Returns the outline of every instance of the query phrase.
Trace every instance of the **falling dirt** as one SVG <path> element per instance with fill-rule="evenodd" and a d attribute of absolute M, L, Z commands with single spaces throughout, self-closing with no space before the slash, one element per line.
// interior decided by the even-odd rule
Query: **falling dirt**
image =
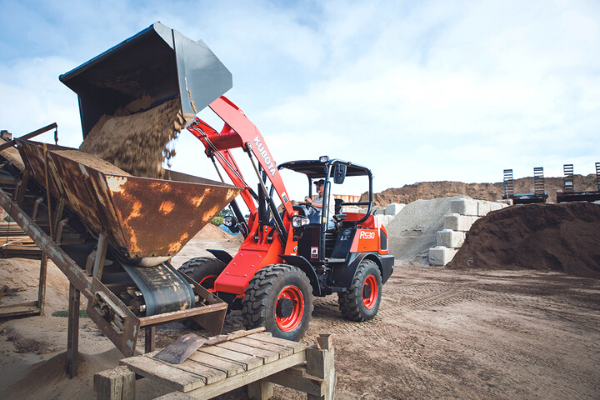
<path fill-rule="evenodd" d="M 168 148 L 168 144 L 177 137 L 178 133 L 184 126 L 179 97 L 144 111 L 138 111 L 149 106 L 152 101 L 148 97 L 138 100 L 119 110 L 112 116 L 103 115 L 89 133 L 80 147 L 81 151 L 95 155 L 101 158 L 134 176 L 138 176 L 162 179 L 166 175 L 162 165 L 164 161 L 168 162 L 175 154 L 174 150 Z"/>

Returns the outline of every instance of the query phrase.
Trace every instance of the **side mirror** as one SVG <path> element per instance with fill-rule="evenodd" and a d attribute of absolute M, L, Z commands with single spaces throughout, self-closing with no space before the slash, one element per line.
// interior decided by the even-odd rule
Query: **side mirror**
<path fill-rule="evenodd" d="M 333 176 L 335 185 L 336 184 L 342 184 L 344 181 L 346 176 L 347 166 L 343 164 L 335 164 L 334 168 L 334 172 Z"/>

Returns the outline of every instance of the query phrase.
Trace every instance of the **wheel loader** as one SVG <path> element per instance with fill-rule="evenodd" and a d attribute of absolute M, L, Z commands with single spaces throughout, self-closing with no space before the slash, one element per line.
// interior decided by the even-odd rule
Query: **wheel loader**
<path fill-rule="evenodd" d="M 258 129 L 235 104 L 223 95 L 232 85 L 231 75 L 202 41 L 195 42 L 156 22 L 149 28 L 61 77 L 61 81 L 78 94 L 84 138 L 103 115 L 110 115 L 123 106 L 148 96 L 152 99 L 152 107 L 179 96 L 188 131 L 199 139 L 199 148 L 213 163 L 223 181 L 223 172 L 228 176 L 233 187 L 240 189 L 239 195 L 250 213 L 246 220 L 236 199 L 229 204 L 234 216 L 226 223 L 242 232 L 244 240 L 236 254 L 232 255 L 222 250 L 207 249 L 215 257 L 196 257 L 185 263 L 178 271 L 227 303 L 230 309 L 241 309 L 245 328 L 266 327 L 275 337 L 297 340 L 304 335 L 311 319 L 314 298 L 337 294 L 342 317 L 358 322 L 373 319 L 379 308 L 384 284 L 393 272 L 394 256 L 389 254 L 386 229 L 373 214 L 373 176 L 368 168 L 352 162 L 325 156 L 315 160 L 293 161 L 278 165 Z M 293 205 L 280 173 L 283 169 L 304 175 L 308 184 L 307 195 L 313 196 L 312 188 L 315 181 L 324 179 L 323 215 L 314 223 L 307 216 L 309 204 Z M 363 202 L 345 203 L 333 199 L 332 186 L 357 177 L 367 181 L 368 200 Z M 247 182 L 233 152 L 245 153 L 256 179 L 255 183 Z M 196 115 L 207 106 L 223 121 L 223 127 L 218 131 Z M 366 212 L 342 212 L 343 208 L 351 205 L 366 207 Z M 329 202 L 336 201 L 334 215 L 329 215 Z M 189 220 L 202 219 L 204 215 L 189 215 Z"/>

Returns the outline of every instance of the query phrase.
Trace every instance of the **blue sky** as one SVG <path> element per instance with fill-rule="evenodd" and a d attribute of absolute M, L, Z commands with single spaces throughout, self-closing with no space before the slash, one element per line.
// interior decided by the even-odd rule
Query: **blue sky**
<path fill-rule="evenodd" d="M 367 165 L 374 171 L 376 191 L 421 181 L 501 182 L 503 168 L 513 168 L 515 177 L 531 176 L 534 167 L 543 166 L 546 176 L 561 176 L 564 163 L 574 163 L 576 174 L 594 173 L 594 163 L 600 160 L 600 3 L 596 1 L 304 1 L 286 2 L 264 1 L 41 1 L 0 1 L 0 128 L 21 135 L 56 121 L 59 126 L 59 144 L 78 148 L 82 138 L 76 95 L 60 82 L 57 77 L 158 21 L 195 40 L 202 39 L 232 72 L 235 86 L 227 94 L 260 129 L 277 162 L 315 158 L 325 154 Z M 185 133 L 175 145 L 178 153 L 172 167 L 197 176 L 215 177 L 196 139 Z M 340 191 L 360 192 L 359 188 Z"/>

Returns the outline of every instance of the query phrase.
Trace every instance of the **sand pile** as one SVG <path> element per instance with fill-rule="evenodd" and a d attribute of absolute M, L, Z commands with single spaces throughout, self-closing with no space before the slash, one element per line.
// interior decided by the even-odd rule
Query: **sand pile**
<path fill-rule="evenodd" d="M 98 156 L 121 169 L 133 175 L 160 179 L 164 177 L 163 161 L 167 161 L 175 155 L 175 151 L 168 148 L 168 144 L 176 137 L 185 124 L 181 112 L 181 104 L 179 98 L 171 100 L 145 111 L 135 112 L 151 106 L 152 99 L 146 97 L 132 103 L 123 109 L 118 110 L 113 116 L 103 115 L 89 133 L 80 147 L 81 151 Z"/>
<path fill-rule="evenodd" d="M 394 255 L 396 260 L 414 260 L 423 263 L 427 263 L 427 256 L 429 248 L 436 246 L 436 237 L 437 231 L 443 229 L 444 220 L 443 217 L 451 212 L 451 202 L 454 200 L 464 198 L 464 196 L 456 196 L 454 197 L 438 198 L 430 200 L 418 200 L 411 203 L 404 207 L 386 227 L 388 233 L 390 253 Z"/>
<path fill-rule="evenodd" d="M 490 214 L 478 220 L 467 234 L 465 242 L 447 268 L 466 269 L 470 268 L 491 270 L 502 269 L 526 269 L 558 271 L 577 276 L 600 278 L 600 204 L 578 203 L 527 205 L 509 207 Z"/>

